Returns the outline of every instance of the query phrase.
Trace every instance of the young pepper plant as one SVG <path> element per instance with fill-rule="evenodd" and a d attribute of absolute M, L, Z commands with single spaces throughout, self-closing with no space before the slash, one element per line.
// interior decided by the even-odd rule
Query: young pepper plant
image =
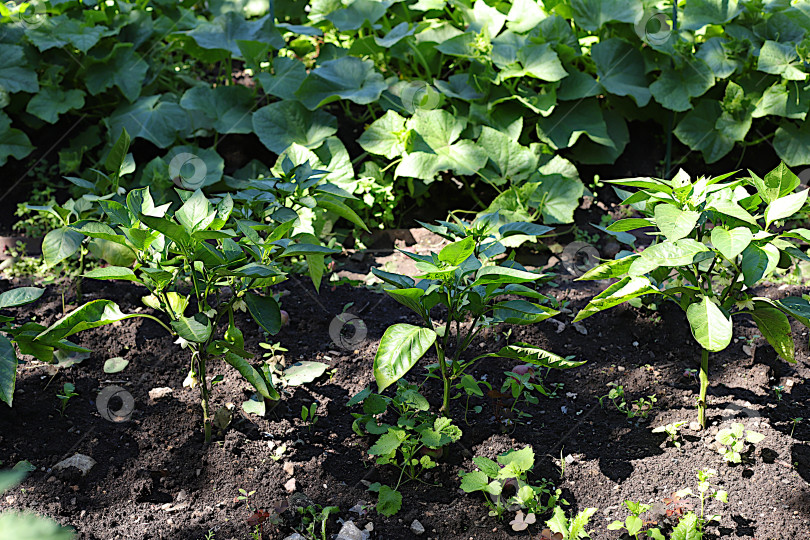
<path fill-rule="evenodd" d="M 169 324 L 160 323 L 191 354 L 190 368 L 186 383 L 193 387 L 199 385 L 206 443 L 211 440 L 210 388 L 206 375 L 211 360 L 222 358 L 240 372 L 264 399 L 276 400 L 280 397 L 274 387 L 270 366 L 266 363 L 256 368 L 248 362 L 254 355 L 244 350 L 243 334 L 235 324 L 234 311 L 241 308 L 248 310 L 255 321 L 270 334 L 276 334 L 282 325 L 278 302 L 270 295 L 261 295 L 252 291 L 280 283 L 287 277 L 278 267 L 277 258 L 300 253 L 301 246 L 292 242 L 289 236 L 296 220 L 291 219 L 275 226 L 232 218 L 233 201 L 230 195 L 225 195 L 214 204 L 199 190 L 192 192 L 177 190 L 184 203 L 171 215 L 168 211 L 171 203 L 156 208 L 148 188 L 130 191 L 124 205 L 114 201 L 100 201 L 111 225 L 99 222 L 83 222 L 76 228 L 89 237 L 100 237 L 131 248 L 138 258 L 134 268 L 111 266 L 94 270 L 85 275 L 92 278 L 129 280 L 145 286 L 151 294 L 144 298 L 144 303 L 168 316 Z M 191 298 L 195 313 L 186 315 Z M 226 327 L 221 338 L 216 329 Z M 263 238 L 258 230 L 269 230 Z M 311 246 L 321 252 L 327 248 Z"/>
<path fill-rule="evenodd" d="M 615 184 L 639 189 L 625 199 L 624 204 L 632 204 L 646 216 L 618 220 L 606 228 L 609 232 L 622 233 L 644 227 L 653 227 L 656 241 L 643 251 L 603 263 L 581 276 L 580 280 L 619 279 L 589 302 L 578 314 L 575 321 L 580 321 L 596 313 L 646 295 L 662 296 L 674 301 L 685 311 L 693 336 L 702 349 L 699 378 L 698 421 L 702 427 L 706 427 L 706 401 L 709 353 L 725 350 L 733 338 L 733 318 L 749 313 L 762 334 L 783 359 L 795 362 L 789 315 L 810 327 L 810 302 L 803 298 L 788 298 L 777 300 L 754 296 L 751 290 L 777 268 L 788 268 L 795 259 L 810 260 L 793 241 L 810 241 L 810 229 L 795 229 L 781 232 L 780 225 L 802 209 L 809 191 L 796 191 L 800 180 L 782 163 L 762 179 L 749 171 L 750 177 L 731 180 L 732 173 L 713 178 L 700 177 L 694 181 L 682 170 L 673 179 L 635 178 L 610 181 Z"/>
<path fill-rule="evenodd" d="M 488 258 L 506 250 L 493 236 L 495 231 L 504 236 L 510 234 L 544 234 L 549 228 L 527 223 L 513 223 L 497 226 L 497 214 L 491 214 L 470 224 L 441 222 L 441 227 L 427 227 L 432 231 L 460 239 L 448 244 L 440 252 L 427 255 L 402 252 L 416 262 L 419 281 L 403 275 L 372 269 L 373 273 L 389 285 L 385 290 L 392 298 L 414 311 L 423 322 L 420 326 L 402 323 L 394 324 L 385 331 L 375 356 L 373 368 L 379 393 L 403 376 L 434 346 L 438 360 L 438 370 L 443 383 L 442 414 L 449 411 L 450 390 L 453 381 L 463 376 L 466 369 L 479 359 L 488 356 L 499 356 L 546 367 L 564 368 L 581 365 L 527 344 L 520 343 L 507 347 L 496 353 L 479 356 L 471 360 L 462 360 L 462 355 L 482 330 L 500 324 L 531 324 L 555 316 L 558 312 L 539 303 L 548 299 L 525 284 L 539 282 L 547 276 L 528 271 L 512 259 L 497 265 Z M 433 309 L 440 305 L 445 307 L 444 321 L 435 319 Z M 518 296 L 534 300 L 508 299 L 507 296 Z"/>

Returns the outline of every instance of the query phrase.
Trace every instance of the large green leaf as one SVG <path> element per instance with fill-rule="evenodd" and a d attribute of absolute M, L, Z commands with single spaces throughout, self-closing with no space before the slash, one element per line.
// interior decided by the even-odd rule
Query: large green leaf
<path fill-rule="evenodd" d="M 0 166 L 5 165 L 9 156 L 18 159 L 22 159 L 32 152 L 34 148 L 26 134 L 20 130 L 11 128 L 11 120 L 4 112 L 0 111 Z"/>
<path fill-rule="evenodd" d="M 684 238 L 674 242 L 666 241 L 653 245 L 641 252 L 641 257 L 653 264 L 660 266 L 674 267 L 692 264 L 699 255 L 711 251 L 705 245 L 692 239 Z"/>
<path fill-rule="evenodd" d="M 709 39 L 701 45 L 695 56 L 704 61 L 711 69 L 715 77 L 719 79 L 724 79 L 729 77 L 737 71 L 743 64 L 741 60 L 729 50 L 729 40 L 722 37 L 714 37 Z"/>
<path fill-rule="evenodd" d="M 686 111 L 692 108 L 690 99 L 702 95 L 714 85 L 714 76 L 712 71 L 706 63 L 696 58 L 688 62 L 685 62 L 680 68 L 663 70 L 658 78 L 649 87 L 652 94 L 656 101 L 666 108 L 676 111 Z"/>
<path fill-rule="evenodd" d="M 370 124 L 357 141 L 364 150 L 373 154 L 381 155 L 389 159 L 394 159 L 402 155 L 405 151 L 408 131 L 405 125 L 406 120 L 395 111 L 390 110 Z M 485 130 L 490 128 L 484 127 Z"/>
<path fill-rule="evenodd" d="M 651 98 L 649 86 L 645 72 L 644 60 L 640 51 L 627 42 L 617 38 L 610 38 L 593 45 L 591 55 L 597 67 L 597 73 L 601 84 L 609 93 L 619 96 L 631 96 L 639 107 L 645 107 Z"/>
<path fill-rule="evenodd" d="M 508 182 L 518 182 L 527 178 L 537 170 L 538 155 L 533 149 L 524 146 L 504 132 L 486 126 L 482 126 L 478 144 L 484 148 L 490 161 L 491 165 L 480 171 L 486 180 L 496 185 L 502 185 Z"/>
<path fill-rule="evenodd" d="M 628 23 L 634 23 L 643 17 L 643 3 L 638 0 L 571 0 L 570 4 L 573 11 L 574 22 L 584 30 L 593 31 L 599 30 L 605 23 L 614 21 Z"/>
<path fill-rule="evenodd" d="M 517 77 L 532 77 L 546 81 L 553 82 L 559 81 L 568 75 L 562 65 L 556 52 L 548 42 L 543 44 L 531 44 L 521 47 L 516 54 L 517 63 L 503 69 L 499 73 L 499 81 Z"/>
<path fill-rule="evenodd" d="M 280 154 L 294 143 L 309 149 L 317 148 L 329 137 L 337 133 L 337 123 L 335 117 L 321 110 L 310 111 L 300 103 L 292 101 L 277 101 L 258 110 L 253 114 L 252 122 L 255 133 L 266 147 L 275 153 Z"/>
<path fill-rule="evenodd" d="M 80 109 L 85 105 L 84 92 L 78 89 L 64 90 L 52 87 L 43 88 L 35 95 L 30 99 L 25 111 L 51 124 L 56 122 L 60 115 L 75 109 Z"/>
<path fill-rule="evenodd" d="M 680 209 L 673 205 L 662 203 L 655 206 L 654 214 L 656 225 L 669 241 L 673 242 L 679 240 L 688 236 L 693 230 L 701 216 L 701 212 Z"/>
<path fill-rule="evenodd" d="M 183 136 L 190 126 L 188 114 L 179 104 L 168 101 L 161 101 L 161 96 L 155 95 L 141 98 L 134 103 L 121 105 L 105 120 L 112 138 L 117 138 L 122 129 L 126 129 L 132 139 L 141 138 L 148 140 L 160 148 L 167 148 L 174 142 L 178 135 Z"/>
<path fill-rule="evenodd" d="M 0 43 L 0 55 L 3 59 L 3 63 L 0 66 L 0 89 L 10 94 L 20 92 L 37 93 L 39 89 L 36 70 L 32 69 L 25 57 L 23 46 Z M 10 24 L 3 22 L 4 25 Z"/>
<path fill-rule="evenodd" d="M 644 277 L 625 277 L 610 286 L 592 299 L 586 307 L 579 311 L 574 321 L 578 322 L 594 314 L 643 295 L 659 293 L 658 289 L 654 287 L 648 278 Z"/>
<path fill-rule="evenodd" d="M 224 359 L 239 372 L 256 390 L 262 397 L 271 400 L 278 400 L 280 397 L 277 391 L 264 376 L 243 358 L 235 353 L 227 352 Z"/>
<path fill-rule="evenodd" d="M 180 316 L 178 319 L 171 322 L 172 329 L 181 337 L 187 341 L 197 343 L 203 343 L 210 337 L 212 330 L 211 320 L 203 314 L 199 313 L 191 317 Z"/>
<path fill-rule="evenodd" d="M 49 231 L 43 239 L 42 248 L 43 257 L 46 263 L 50 266 L 55 265 L 76 253 L 79 249 L 84 236 L 81 234 L 67 227 L 63 227 Z"/>
<path fill-rule="evenodd" d="M 742 253 L 741 269 L 743 274 L 745 286 L 752 287 L 757 284 L 760 280 L 769 275 L 776 267 L 780 258 L 779 254 L 779 250 L 770 244 L 760 247 L 754 244 L 750 244 Z"/>
<path fill-rule="evenodd" d="M 528 363 L 549 368 L 560 369 L 568 369 L 578 367 L 584 364 L 587 361 L 577 361 L 559 356 L 540 348 L 526 343 L 519 342 L 502 348 L 498 352 L 485 354 L 481 357 L 492 357 L 505 358 L 520 362 Z"/>
<path fill-rule="evenodd" d="M 191 88 L 184 93 L 179 104 L 186 110 L 193 114 L 195 118 L 195 126 L 200 125 L 200 117 L 205 118 L 212 129 L 219 133 L 225 134 L 236 133 L 249 133 L 253 131 L 251 116 L 251 111 L 254 105 L 253 91 L 243 85 L 219 86 L 198 85 Z"/>
<path fill-rule="evenodd" d="M 799 57 L 794 43 L 781 43 L 774 41 L 766 40 L 760 49 L 760 53 L 757 60 L 757 70 L 774 75 L 780 75 L 783 79 L 791 80 L 804 81 L 807 77 L 807 73 L 799 68 L 803 67 L 802 61 Z"/>
<path fill-rule="evenodd" d="M 198 45 L 204 49 L 220 49 L 228 51 L 233 56 L 240 57 L 242 53 L 236 41 L 255 41 L 268 44 L 278 49 L 286 45 L 274 24 L 274 18 L 269 14 L 259 19 L 248 21 L 239 13 L 229 11 L 209 22 L 204 20 L 197 24 L 195 28 L 185 33 L 193 38 Z"/>
<path fill-rule="evenodd" d="M 704 297 L 702 301 L 691 304 L 687 309 L 686 314 L 694 337 L 703 348 L 711 352 L 721 351 L 729 345 L 733 336 L 733 326 L 730 316 L 725 315 L 721 309 L 709 297 Z"/>
<path fill-rule="evenodd" d="M 13 396 L 16 378 L 16 370 L 18 362 L 13 344 L 2 334 L 0 334 L 0 400 L 11 406 L 13 401 Z"/>
<path fill-rule="evenodd" d="M 785 314 L 777 308 L 762 305 L 757 303 L 755 308 L 751 314 L 759 330 L 762 334 L 773 347 L 777 354 L 788 362 L 795 363 L 795 345 L 793 340 L 790 322 Z"/>
<path fill-rule="evenodd" d="M 0 293 L 0 309 L 3 309 L 11 307 L 16 307 L 32 303 L 40 298 L 46 289 L 34 287 L 19 287 Z"/>
<path fill-rule="evenodd" d="M 263 296 L 248 292 L 245 296 L 245 302 L 252 317 L 262 328 L 272 335 L 275 335 L 281 329 L 281 315 L 279 306 L 275 299 L 271 296 Z"/>
<path fill-rule="evenodd" d="M 278 56 L 273 61 L 273 73 L 267 73 L 265 72 L 255 75 L 266 93 L 287 100 L 296 100 L 295 92 L 299 89 L 307 75 L 306 69 L 303 63 L 296 59 Z"/>
<path fill-rule="evenodd" d="M 684 11 L 680 26 L 683 30 L 699 30 L 705 26 L 714 24 L 721 25 L 728 22 L 736 17 L 743 10 L 736 0 L 691 0 L 684 4 Z"/>
<path fill-rule="evenodd" d="M 26 31 L 26 36 L 41 52 L 53 48 L 60 48 L 70 44 L 83 53 L 87 53 L 90 48 L 97 44 L 102 37 L 117 33 L 119 29 L 113 29 L 101 24 L 95 24 L 78 19 L 70 18 L 66 15 L 60 15 L 48 18 L 47 23 Z"/>
<path fill-rule="evenodd" d="M 87 57 L 88 64 L 85 76 L 85 83 L 90 94 L 97 95 L 113 86 L 117 86 L 128 102 L 133 102 L 139 97 L 145 82 L 145 78 L 150 66 L 136 51 L 132 43 L 117 43 L 111 53 L 103 59 L 94 61 L 92 55 Z"/>
<path fill-rule="evenodd" d="M 337 9 L 326 15 L 326 19 L 330 21 L 341 32 L 357 30 L 367 21 L 372 25 L 378 21 L 386 12 L 387 8 L 394 2 L 391 0 L 355 0 L 352 2 L 347 2 L 348 6 L 341 9 Z M 342 6 L 338 2 L 336 6 Z"/>
<path fill-rule="evenodd" d="M 784 120 L 776 130 L 773 142 L 773 147 L 777 154 L 788 166 L 793 167 L 801 166 L 810 164 L 810 123 L 806 122 L 801 122 L 798 127 L 795 123 Z M 0 149 L 2 149 L 2 141 L 0 141 Z"/>
<path fill-rule="evenodd" d="M 547 118 L 539 117 L 537 123 L 537 133 L 541 140 L 556 149 L 567 148 L 574 145 L 581 135 L 585 135 L 594 142 L 604 146 L 613 147 L 614 144 L 608 133 L 606 124 L 597 100 L 593 99 L 586 99 L 575 102 L 561 102 Z"/>
<path fill-rule="evenodd" d="M 437 336 L 434 330 L 401 323 L 390 326 L 385 332 L 380 342 L 373 364 L 373 372 L 380 392 L 398 380 L 407 373 L 435 342 Z"/>
<path fill-rule="evenodd" d="M 92 270 L 84 274 L 84 277 L 105 280 L 115 280 L 138 281 L 138 280 L 135 274 L 130 268 L 114 266 L 107 266 L 109 267 L 97 268 Z"/>
<path fill-rule="evenodd" d="M 810 107 L 810 88 L 796 81 L 790 81 L 780 80 L 765 90 L 752 113 L 752 118 L 758 118 L 770 115 L 802 120 L 806 118 L 807 112 Z"/>
<path fill-rule="evenodd" d="M 808 196 L 808 189 L 783 196 L 771 202 L 766 208 L 765 212 L 766 228 L 774 221 L 781 220 L 789 218 L 798 212 L 804 205 Z"/>
<path fill-rule="evenodd" d="M 328 103 L 341 99 L 346 99 L 358 104 L 364 105 L 378 101 L 383 90 L 388 89 L 383 77 L 376 69 L 372 61 L 351 56 L 348 56 L 323 62 L 320 66 L 310 72 L 295 94 L 307 108 L 311 110 L 317 109 Z"/>
<path fill-rule="evenodd" d="M 36 338 L 46 343 L 56 343 L 76 333 L 122 320 L 142 316 L 138 314 L 123 314 L 116 303 L 110 300 L 99 299 L 91 301 L 74 310 L 55 322 L 51 326 L 39 333 Z"/>
<path fill-rule="evenodd" d="M 753 239 L 753 235 L 747 227 L 738 227 L 730 230 L 721 226 L 716 226 L 711 233 L 711 237 L 712 245 L 727 259 L 731 261 L 735 261 L 737 256 L 741 254 L 749 245 Z"/>

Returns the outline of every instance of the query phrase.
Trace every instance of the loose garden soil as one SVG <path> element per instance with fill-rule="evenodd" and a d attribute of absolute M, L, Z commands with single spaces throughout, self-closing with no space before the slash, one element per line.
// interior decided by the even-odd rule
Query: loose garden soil
<path fill-rule="evenodd" d="M 362 516 L 348 510 L 363 500 L 373 504 L 377 496 L 366 489 L 369 482 L 395 483 L 395 469 L 374 464 L 366 452 L 373 441 L 354 434 L 347 399 L 373 382 L 372 362 L 380 336 L 391 323 L 416 321 L 407 309 L 371 288 L 323 285 L 319 295 L 304 278 L 293 277 L 279 288 L 292 322 L 268 341 L 247 316 L 241 320 L 248 350 L 260 352 L 259 341 L 281 342 L 288 361 L 315 360 L 329 363 L 332 374 L 291 392 L 264 419 L 242 413 L 240 405 L 251 394 L 248 383 L 222 361 L 214 363 L 210 375 L 225 375 L 213 391 L 215 407 L 235 403 L 234 419 L 228 430 L 207 447 L 203 442 L 198 391 L 183 387 L 189 358 L 155 322 L 136 319 L 79 334 L 76 342 L 93 350 L 89 359 L 55 373 L 45 366 L 20 369 L 13 409 L 0 404 L 0 457 L 6 467 L 25 459 L 37 467 L 20 487 L 6 493 L 0 507 L 35 510 L 76 528 L 81 539 L 202 539 L 210 529 L 218 540 L 249 538 L 249 509 L 237 498 L 240 488 L 254 492 L 254 504 L 265 509 L 290 497 L 284 485 L 295 478 L 295 493 L 306 495 L 314 504 L 340 506 L 340 513 L 329 519 L 330 536 L 341 528 L 336 519 L 353 520 L 361 529 L 371 521 L 373 539 L 412 539 L 411 523 L 417 518 L 426 529 L 422 539 L 494 539 L 531 536 L 489 516 L 482 497 L 460 492 L 458 470 L 470 471 L 474 454 L 492 457 L 511 448 L 533 447 L 537 457 L 533 480 L 547 478 L 560 487 L 571 511 L 599 507 L 590 525 L 595 540 L 620 538 L 606 524 L 626 516 L 621 504 L 626 498 L 655 504 L 649 518 L 667 527 L 662 499 L 685 487 L 696 488 L 696 469 L 710 467 L 719 471 L 715 482 L 729 492 L 729 504 L 712 503 L 710 510 L 722 513 L 722 520 L 709 537 L 728 539 L 810 539 L 810 398 L 807 330 L 794 324 L 798 364 L 783 363 L 762 339 L 751 321 L 739 321 L 735 343 L 710 361 L 710 426 L 704 434 L 686 430 L 682 449 L 667 445 L 662 434 L 651 434 L 652 427 L 680 420 L 693 421 L 698 383 L 686 370 L 698 367 L 700 353 L 677 306 L 662 304 L 657 311 L 623 306 L 591 317 L 578 330 L 564 313 L 551 322 L 490 332 L 473 345 L 470 356 L 499 349 L 505 342 L 524 341 L 588 362 L 578 369 L 550 372 L 546 383 L 562 383 L 557 399 L 542 398 L 526 424 L 505 430 L 494 418 L 492 402 L 473 399 L 469 405 L 483 405 L 483 413 L 464 416 L 464 399 L 453 400 L 452 413 L 465 434 L 424 481 L 403 486 L 403 510 L 390 519 L 371 511 Z M 729 466 L 711 445 L 718 428 L 735 419 L 767 436 L 741 465 Z M 623 385 L 630 399 L 654 394 L 659 401 L 648 422 L 632 422 L 610 405 L 601 409 L 597 398 L 607 393 L 610 381 Z M 145 291 L 128 284 L 84 281 L 82 300 L 113 298 L 125 313 L 145 309 L 139 300 Z M 107 422 L 97 411 L 96 396 L 109 385 L 119 385 L 132 394 L 136 407 L 128 422 Z M 364 320 L 369 332 L 363 341 L 344 350 L 330 337 L 330 323 L 350 303 L 348 310 Z M 576 312 L 599 287 L 562 278 L 543 290 Z M 58 286 L 51 286 L 39 303 L 16 313 L 48 324 L 62 314 L 62 298 Z M 473 375 L 499 386 L 510 363 L 489 358 L 473 367 Z M 54 470 L 54 464 L 79 452 L 98 462 L 84 477 L 77 469 Z M 79 395 L 70 400 L 64 417 L 59 415 L 56 392 L 66 382 L 74 383 Z M 300 419 L 301 406 L 317 401 L 319 420 L 311 430 Z M 130 361 L 125 370 L 110 376 L 102 371 L 104 360 L 118 355 Z M 758 292 L 773 298 L 801 294 L 799 288 L 774 285 Z M 435 406 L 440 399 L 440 386 L 429 380 L 423 391 Z M 281 539 L 294 531 L 284 526 L 266 529 L 266 538 Z M 347 259 L 347 267 L 362 276 L 369 264 Z M 163 386 L 173 389 L 166 397 L 150 400 L 149 391 Z M 408 377 L 420 383 L 430 355 Z M 75 293 L 68 288 L 64 301 L 75 307 Z M 0 282 L 0 291 L 24 283 Z M 785 386 L 780 401 L 770 389 Z"/>

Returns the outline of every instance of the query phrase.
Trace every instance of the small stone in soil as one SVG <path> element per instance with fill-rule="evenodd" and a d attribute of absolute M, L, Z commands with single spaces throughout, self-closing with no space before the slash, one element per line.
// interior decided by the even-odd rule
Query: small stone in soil
<path fill-rule="evenodd" d="M 370 536 L 368 532 L 361 530 L 351 521 L 348 521 L 344 523 L 335 540 L 367 540 Z"/>
<path fill-rule="evenodd" d="M 414 520 L 411 525 L 410 527 L 412 532 L 417 536 L 422 534 L 426 531 L 424 527 L 418 520 Z"/>
<path fill-rule="evenodd" d="M 296 482 L 294 478 L 292 478 L 284 484 L 285 489 L 290 493 L 294 492 L 296 489 Z"/>
<path fill-rule="evenodd" d="M 283 470 L 291 477 L 294 473 L 294 464 L 291 462 L 285 462 L 283 466 Z"/>
<path fill-rule="evenodd" d="M 161 387 L 159 388 L 154 388 L 148 391 L 148 395 L 151 400 L 155 401 L 164 397 L 165 397 L 174 391 L 168 387 Z"/>

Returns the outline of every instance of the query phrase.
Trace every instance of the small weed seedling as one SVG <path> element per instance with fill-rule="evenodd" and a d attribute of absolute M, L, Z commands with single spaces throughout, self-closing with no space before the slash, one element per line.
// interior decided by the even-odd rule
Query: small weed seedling
<path fill-rule="evenodd" d="M 782 385 L 777 385 L 772 387 L 772 389 L 777 399 L 777 401 L 781 401 L 785 390 L 785 387 Z"/>
<path fill-rule="evenodd" d="M 402 496 L 398 489 L 403 483 L 418 479 L 423 472 L 437 466 L 434 460 L 443 456 L 445 446 L 460 439 L 462 432 L 449 418 L 438 416 L 428 411 L 429 403 L 418 391 L 418 387 L 399 379 L 394 398 L 372 393 L 370 388 L 365 389 L 350 399 L 347 406 L 363 403 L 363 414 L 353 413 L 354 421 L 351 428 L 359 435 L 374 434 L 381 435 L 369 451 L 369 455 L 375 456 L 377 465 L 391 464 L 401 471 L 394 487 L 377 483 L 372 484 L 368 489 L 378 493 L 377 512 L 390 517 L 401 509 Z M 395 425 L 378 422 L 377 418 L 385 414 L 390 405 L 397 417 Z"/>
<path fill-rule="evenodd" d="M 71 383 L 64 383 L 61 393 L 57 392 L 56 396 L 60 401 L 60 415 L 64 416 L 65 410 L 69 400 L 73 397 L 79 395 L 75 391 L 75 386 Z"/>
<path fill-rule="evenodd" d="M 318 407 L 318 403 L 316 402 L 311 404 L 309 408 L 302 405 L 301 417 L 304 423 L 308 425 L 308 429 L 311 433 L 313 427 L 317 422 L 319 418 L 316 413 Z"/>
<path fill-rule="evenodd" d="M 607 394 L 598 398 L 600 406 L 604 408 L 604 401 L 606 398 L 611 400 L 618 411 L 626 415 L 628 420 L 638 418 L 641 420 L 646 420 L 651 412 L 655 407 L 657 400 L 655 395 L 640 398 L 631 402 L 628 402 L 623 386 L 615 383 L 610 383 L 607 385 L 612 387 Z"/>
<path fill-rule="evenodd" d="M 709 362 L 709 354 L 727 349 L 734 336 L 734 318 L 749 312 L 760 332 L 781 358 L 795 363 L 795 346 L 790 330 L 789 316 L 809 326 L 810 301 L 799 296 L 774 300 L 752 295 L 753 288 L 780 267 L 787 268 L 797 259 L 808 258 L 795 242 L 810 240 L 810 229 L 779 227 L 803 208 L 808 197 L 808 190 L 802 188 L 800 179 L 783 163 L 762 178 L 751 172 L 748 178 L 730 179 L 733 173 L 712 178 L 702 177 L 693 179 L 681 169 L 672 179 L 638 178 L 615 180 L 609 183 L 638 190 L 633 193 L 620 191 L 626 203 L 640 207 L 645 217 L 619 220 L 607 227 L 607 232 L 620 233 L 653 226 L 654 243 L 642 251 L 606 262 L 588 271 L 579 280 L 617 280 L 596 296 L 577 315 L 575 322 L 626 302 L 641 302 L 643 297 L 659 301 L 663 298 L 675 302 L 684 311 L 694 338 L 702 349 L 699 375 L 698 422 L 705 429 Z M 632 245 L 636 239 L 628 234 L 623 241 L 621 235 L 617 239 Z"/>
<path fill-rule="evenodd" d="M 564 510 L 558 506 L 554 508 L 552 517 L 546 522 L 547 528 L 541 531 L 541 540 L 578 540 L 591 537 L 586 529 L 591 517 L 596 513 L 597 508 L 587 508 L 577 514 L 573 519 L 569 520 L 566 516 Z"/>
<path fill-rule="evenodd" d="M 793 437 L 794 432 L 797 424 L 804 420 L 803 419 L 802 417 L 797 417 L 792 419 L 792 427 L 790 436 Z"/>
<path fill-rule="evenodd" d="M 536 516 L 544 514 L 559 503 L 568 504 L 559 499 L 560 491 L 552 493 L 548 482 L 544 480 L 537 486 L 533 486 L 528 483 L 527 475 L 534 466 L 534 451 L 528 446 L 520 450 L 511 450 L 496 457 L 496 461 L 480 456 L 473 458 L 473 462 L 479 470 L 466 473 L 460 471 L 461 483 L 460 488 L 467 493 L 482 492 L 486 495 L 486 504 L 490 508 L 489 515 L 501 519 L 506 511 L 520 511 L 512 523 L 513 530 L 523 530 L 536 520 Z M 527 516 L 523 516 L 522 510 L 527 510 Z"/>
<path fill-rule="evenodd" d="M 706 503 L 712 499 L 728 504 L 728 493 L 723 490 L 717 490 L 711 483 L 711 479 L 718 473 L 713 469 L 704 469 L 697 472 L 698 480 L 698 495 L 700 502 L 700 513 L 687 512 L 682 514 L 678 524 L 673 531 L 671 538 L 702 538 L 706 525 L 713 521 L 720 522 L 721 516 L 717 514 L 706 515 Z M 675 495 L 679 498 L 689 496 L 694 496 L 694 492 L 689 488 L 678 491 Z"/>
<path fill-rule="evenodd" d="M 741 463 L 742 457 L 741 455 L 745 449 L 746 443 L 756 444 L 762 441 L 766 437 L 758 432 L 750 430 L 745 430 L 743 423 L 733 423 L 731 428 L 726 428 L 720 429 L 715 437 L 720 446 L 718 451 L 728 463 Z"/>
<path fill-rule="evenodd" d="M 679 431 L 681 427 L 687 424 L 687 421 L 679 421 L 654 428 L 651 433 L 666 433 L 668 438 L 667 440 L 673 444 L 677 448 L 681 447 L 681 439 Z"/>
<path fill-rule="evenodd" d="M 481 387 L 482 384 L 491 392 L 492 386 L 487 382 L 482 380 L 478 382 L 472 375 L 466 374 L 454 386 L 455 389 L 461 391 L 452 398 L 453 399 L 466 395 L 464 420 L 466 425 L 470 425 L 467 419 L 468 413 L 470 409 L 469 402 L 471 396 L 483 397 L 484 393 Z M 483 409 L 482 405 L 473 406 L 473 411 L 477 414 L 481 413 Z"/>
<path fill-rule="evenodd" d="M 298 507 L 297 509 L 300 515 L 302 523 L 302 530 L 299 531 L 307 538 L 327 540 L 327 533 L 326 529 L 329 516 L 339 512 L 339 507 L 333 506 L 322 507 L 318 504 L 305 507 Z M 316 536 L 316 531 L 320 532 L 319 536 Z"/>
<path fill-rule="evenodd" d="M 627 517 L 624 522 L 617 520 L 608 525 L 607 530 L 626 530 L 628 535 L 632 537 L 636 540 L 642 535 L 655 540 L 666 540 L 659 528 L 653 528 L 643 531 L 645 523 L 640 516 L 649 511 L 653 506 L 627 500 L 623 503 L 630 512 L 630 516 Z"/>

